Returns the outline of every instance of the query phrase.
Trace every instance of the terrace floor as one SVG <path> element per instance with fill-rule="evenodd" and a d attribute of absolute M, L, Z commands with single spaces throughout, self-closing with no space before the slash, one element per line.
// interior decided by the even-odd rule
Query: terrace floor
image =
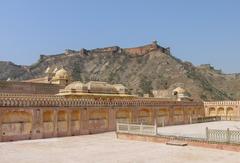
<path fill-rule="evenodd" d="M 208 127 L 210 129 L 227 130 L 228 127 L 231 130 L 236 130 L 240 131 L 240 121 L 216 121 L 214 122 L 201 123 L 193 124 L 182 125 L 170 126 L 162 127 L 158 128 L 158 134 L 167 135 L 173 135 L 177 136 L 190 137 L 205 138 L 206 134 L 206 127 Z"/>
<path fill-rule="evenodd" d="M 175 146 L 170 146 L 158 143 L 123 140 L 117 139 L 115 132 L 110 132 L 108 133 L 61 138 L 57 138 L 34 140 L 30 140 L 14 142 L 4 142 L 0 143 L 0 163 L 67 163 L 100 163 L 145 163 L 177 163 L 182 162 L 206 163 L 219 162 L 217 163 L 236 162 L 240 157 L 240 153 L 228 151 L 223 151 L 219 150 L 188 146 L 183 147 Z"/>

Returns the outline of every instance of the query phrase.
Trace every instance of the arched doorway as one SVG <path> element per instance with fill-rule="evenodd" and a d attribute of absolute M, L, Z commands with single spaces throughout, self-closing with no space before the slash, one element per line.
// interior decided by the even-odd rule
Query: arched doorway
<path fill-rule="evenodd" d="M 148 109 L 142 109 L 139 111 L 138 118 L 138 123 L 148 124 L 152 124 L 152 115 L 150 110 Z"/>
<path fill-rule="evenodd" d="M 43 114 L 43 136 L 44 138 L 53 137 L 54 133 L 54 118 L 53 111 L 52 111 L 48 110 L 50 111 L 44 111 Z"/>
<path fill-rule="evenodd" d="M 104 110 L 98 109 L 100 110 L 90 111 L 89 118 L 89 129 L 90 133 L 94 133 L 103 132 L 108 130 L 108 115 L 106 110 Z"/>
<path fill-rule="evenodd" d="M 158 126 L 163 126 L 168 125 L 169 117 L 169 111 L 166 109 L 159 109 L 157 113 L 157 122 Z"/>
<path fill-rule="evenodd" d="M 71 113 L 71 134 L 74 135 L 78 135 L 80 132 L 80 111 L 78 110 L 73 110 Z"/>
<path fill-rule="evenodd" d="M 31 139 L 32 129 L 32 116 L 30 113 L 23 111 L 11 111 L 13 112 L 9 112 L 3 113 L 2 118 L 2 139 L 5 141 L 14 140 Z"/>
<path fill-rule="evenodd" d="M 216 109 L 214 107 L 210 107 L 212 108 L 209 108 L 208 113 L 209 116 L 216 116 Z"/>
<path fill-rule="evenodd" d="M 116 114 L 116 118 L 117 122 L 124 123 L 130 123 L 131 121 L 131 111 L 126 109 L 122 109 L 118 110 Z"/>
<path fill-rule="evenodd" d="M 184 114 L 183 110 L 184 109 L 178 108 L 174 110 L 174 116 L 173 114 L 174 123 L 177 124 L 183 124 L 184 122 Z"/>
<path fill-rule="evenodd" d="M 229 120 L 232 119 L 230 118 L 234 116 L 234 109 L 232 107 L 228 107 L 226 111 L 226 115 Z"/>
<path fill-rule="evenodd" d="M 198 113 L 199 110 L 195 108 L 191 109 L 191 115 L 190 115 L 192 119 L 195 119 L 199 117 L 200 115 L 199 111 Z"/>
<path fill-rule="evenodd" d="M 58 110 L 57 117 L 57 126 L 58 136 L 67 136 L 68 127 L 67 118 L 67 112 L 63 110 L 59 111 Z"/>
<path fill-rule="evenodd" d="M 190 123 L 191 124 L 197 117 L 196 110 L 192 108 L 188 108 L 190 109 L 186 109 L 185 115 L 186 113 L 185 118 L 185 123 Z"/>
<path fill-rule="evenodd" d="M 219 116 L 225 116 L 225 113 L 224 108 L 220 107 L 219 109 L 218 107 L 217 114 Z"/>

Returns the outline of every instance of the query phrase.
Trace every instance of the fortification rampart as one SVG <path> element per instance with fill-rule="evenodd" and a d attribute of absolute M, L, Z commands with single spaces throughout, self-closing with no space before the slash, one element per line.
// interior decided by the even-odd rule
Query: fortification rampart
<path fill-rule="evenodd" d="M 121 48 L 117 46 L 115 46 L 111 47 L 99 48 L 90 50 L 90 52 L 95 53 L 112 53 L 117 52 L 121 50 Z"/>
<path fill-rule="evenodd" d="M 125 52 L 129 54 L 142 55 L 143 55 L 155 50 L 159 50 L 164 53 L 169 54 L 170 54 L 170 49 L 168 48 L 164 48 L 160 46 L 155 42 L 152 42 L 154 43 L 148 45 L 132 48 L 127 48 L 123 49 L 124 51 Z"/>

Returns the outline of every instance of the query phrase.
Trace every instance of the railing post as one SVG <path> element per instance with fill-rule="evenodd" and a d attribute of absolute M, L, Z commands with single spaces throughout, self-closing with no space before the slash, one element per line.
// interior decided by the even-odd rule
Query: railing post
<path fill-rule="evenodd" d="M 119 130 L 119 124 L 117 122 L 116 126 L 117 130 L 116 128 L 118 134 Z"/>
<path fill-rule="evenodd" d="M 155 118 L 155 134 L 156 136 L 158 132 L 157 129 L 157 120 Z M 163 124 L 164 126 L 164 123 Z"/>
<path fill-rule="evenodd" d="M 227 134 L 226 132 L 227 136 L 227 143 L 230 143 L 230 131 L 228 127 L 227 129 Z"/>
<path fill-rule="evenodd" d="M 190 124 L 192 124 L 192 116 L 190 116 Z"/>
<path fill-rule="evenodd" d="M 209 141 L 209 130 L 207 126 L 206 129 L 206 141 Z"/>
<path fill-rule="evenodd" d="M 141 122 L 140 127 L 140 134 L 143 135 L 143 124 Z"/>
<path fill-rule="evenodd" d="M 128 130 L 127 132 L 130 133 L 130 124 L 128 122 L 127 126 Z"/>

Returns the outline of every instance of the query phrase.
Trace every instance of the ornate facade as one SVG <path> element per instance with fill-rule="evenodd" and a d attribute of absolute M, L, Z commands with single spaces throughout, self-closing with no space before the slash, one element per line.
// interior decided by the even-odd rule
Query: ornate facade
<path fill-rule="evenodd" d="M 190 101 L 182 101 L 174 99 L 150 98 L 146 98 L 129 95 L 127 88 L 120 84 L 113 85 L 103 82 L 92 81 L 87 83 L 75 82 L 69 84 L 69 77 L 66 71 L 62 69 L 49 74 L 47 82 L 42 83 L 35 79 L 30 81 L 18 82 L 4 81 L 0 82 L 0 141 L 10 141 L 28 139 L 34 139 L 65 136 L 71 136 L 85 134 L 90 134 L 115 130 L 116 122 L 122 122 L 143 123 L 152 124 L 157 122 L 158 126 L 189 123 L 193 119 L 204 116 L 204 107 L 202 102 Z M 181 96 L 185 92 L 181 89 L 178 89 Z"/>
<path fill-rule="evenodd" d="M 224 116 L 228 118 L 235 117 L 239 117 L 240 115 L 240 101 L 217 101 L 213 102 L 204 102 L 205 114 L 207 116 Z"/>

